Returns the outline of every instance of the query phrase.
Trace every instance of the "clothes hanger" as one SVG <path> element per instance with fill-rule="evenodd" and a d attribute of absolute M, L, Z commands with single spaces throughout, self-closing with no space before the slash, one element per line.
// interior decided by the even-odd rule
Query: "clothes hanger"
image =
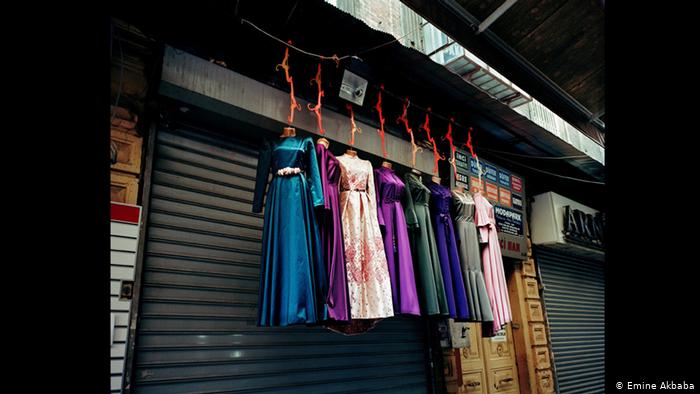
<path fill-rule="evenodd" d="M 392 169 L 392 163 L 387 161 L 383 161 L 382 163 L 382 167 L 389 168 L 387 169 Z"/>
<path fill-rule="evenodd" d="M 345 153 L 350 156 L 355 157 L 357 157 L 357 152 L 351 148 L 348 148 Z"/>
<path fill-rule="evenodd" d="M 431 180 L 433 180 L 431 181 L 437 184 L 440 184 L 441 180 L 441 178 L 436 176 L 432 176 Z"/>
<path fill-rule="evenodd" d="M 323 137 L 322 137 L 317 140 L 317 144 L 321 144 L 325 146 L 327 150 L 329 147 L 329 140 Z"/>
<path fill-rule="evenodd" d="M 420 171 L 414 168 L 413 169 L 412 167 L 411 172 L 419 176 L 423 175 L 422 174 Z"/>
<path fill-rule="evenodd" d="M 280 136 L 281 138 L 285 138 L 292 137 L 296 136 L 296 131 L 294 127 L 291 127 L 287 126 L 289 127 L 284 127 L 284 128 L 281 135 Z"/>

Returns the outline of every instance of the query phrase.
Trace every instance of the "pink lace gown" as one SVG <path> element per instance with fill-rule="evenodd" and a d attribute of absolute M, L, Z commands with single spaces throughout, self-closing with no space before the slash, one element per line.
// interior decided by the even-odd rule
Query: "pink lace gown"
<path fill-rule="evenodd" d="M 494 320 L 492 330 L 490 334 L 493 335 L 507 323 L 512 321 L 511 309 L 505 275 L 503 265 L 503 261 L 499 242 L 498 238 L 493 206 L 483 195 L 476 193 L 474 195 L 475 211 L 474 222 L 480 234 L 481 242 L 486 244 L 482 250 L 482 256 L 483 270 L 486 288 L 492 311 Z"/>
<path fill-rule="evenodd" d="M 350 304 L 351 319 L 373 319 L 389 317 L 394 315 L 391 284 L 382 236 L 378 222 L 373 169 L 370 162 L 345 154 L 337 158 L 341 166 L 340 193 L 340 206 Z"/>

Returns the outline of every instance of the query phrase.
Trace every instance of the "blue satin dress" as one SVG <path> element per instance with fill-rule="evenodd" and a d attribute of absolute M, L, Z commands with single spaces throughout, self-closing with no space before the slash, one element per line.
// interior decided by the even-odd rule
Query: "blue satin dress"
<path fill-rule="evenodd" d="M 313 208 L 324 205 L 323 191 L 313 142 L 311 138 L 287 137 L 265 143 L 259 154 L 252 212 L 260 213 L 270 172 L 272 176 L 265 201 L 258 310 L 258 326 L 284 326 L 298 324 L 314 325 L 328 318 L 326 299 L 328 289 L 326 271 L 323 261 L 319 230 Z M 288 170 L 286 174 L 278 174 L 278 170 L 287 168 L 300 169 L 300 174 Z"/>

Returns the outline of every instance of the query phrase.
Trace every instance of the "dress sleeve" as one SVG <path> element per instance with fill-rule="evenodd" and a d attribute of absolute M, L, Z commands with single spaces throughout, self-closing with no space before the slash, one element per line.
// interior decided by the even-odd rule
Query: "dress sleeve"
<path fill-rule="evenodd" d="M 327 164 L 328 164 L 329 154 L 327 148 L 322 144 L 316 143 L 316 153 L 319 164 L 319 167 L 324 200 L 324 207 L 327 211 L 331 209 L 330 204 L 330 200 L 329 195 L 330 191 L 329 184 Z"/>
<path fill-rule="evenodd" d="M 385 220 L 383 214 L 383 210 L 378 208 L 382 205 L 380 205 L 381 187 L 382 186 L 381 181 L 381 174 L 377 169 L 372 172 L 374 173 L 373 182 L 375 188 L 374 193 L 376 197 L 375 202 L 376 202 L 377 212 L 378 221 L 380 226 L 385 226 Z"/>
<path fill-rule="evenodd" d="M 404 175 L 405 188 L 404 199 L 404 208 L 407 226 L 409 228 L 419 228 L 419 223 L 418 223 L 413 200 L 411 192 L 411 181 L 410 176 L 408 173 Z"/>
<path fill-rule="evenodd" d="M 474 200 L 475 204 L 475 210 L 474 217 L 475 225 L 478 230 L 479 239 L 481 243 L 488 243 L 488 234 L 490 222 L 488 215 L 487 208 L 484 203 L 481 196 L 475 196 Z"/>
<path fill-rule="evenodd" d="M 307 137 L 304 142 L 304 148 L 306 155 L 306 164 L 308 172 L 307 175 L 308 182 L 310 186 L 313 205 L 316 207 L 324 205 L 324 200 L 323 189 L 315 150 L 313 140 L 309 137 Z"/>
<path fill-rule="evenodd" d="M 268 179 L 270 171 L 271 156 L 272 150 L 270 142 L 265 140 L 260 150 L 257 165 L 255 190 L 254 191 L 252 209 L 253 214 L 262 212 L 262 207 L 265 194 L 267 189 Z"/>

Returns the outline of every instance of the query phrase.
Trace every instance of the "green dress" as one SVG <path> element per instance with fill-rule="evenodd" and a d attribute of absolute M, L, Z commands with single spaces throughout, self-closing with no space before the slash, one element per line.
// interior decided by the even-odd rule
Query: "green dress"
<path fill-rule="evenodd" d="M 444 285 L 438 252 L 428 205 L 431 192 L 414 173 L 409 172 L 404 176 L 406 188 L 404 208 L 415 269 L 419 297 L 423 314 L 430 315 L 450 315 Z"/>

